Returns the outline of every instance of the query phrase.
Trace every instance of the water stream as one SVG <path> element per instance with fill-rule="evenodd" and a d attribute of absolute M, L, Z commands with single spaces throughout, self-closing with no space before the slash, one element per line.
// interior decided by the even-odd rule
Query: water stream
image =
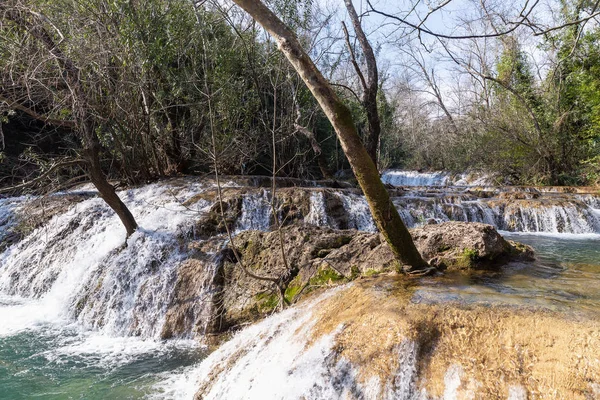
<path fill-rule="evenodd" d="M 0 199 L 0 241 L 6 248 L 0 247 L 0 399 L 55 399 L 74 398 L 97 399 L 133 399 L 157 395 L 178 398 L 188 389 L 167 390 L 156 383 L 190 370 L 184 368 L 204 358 L 207 353 L 192 332 L 176 340 L 162 341 L 160 335 L 177 276 L 177 268 L 187 255 L 186 240 L 196 238 L 196 228 L 213 204 L 208 200 L 184 203 L 197 194 L 212 188 L 211 184 L 188 179 L 150 185 L 119 193 L 139 221 L 140 229 L 124 244 L 124 232 L 118 220 L 101 200 L 93 196 L 70 206 L 18 240 L 13 236 L 19 224 L 18 212 L 29 204 L 30 198 Z M 496 226 L 512 239 L 530 244 L 537 250 L 539 261 L 534 268 L 516 264 L 498 273 L 466 276 L 450 274 L 437 279 L 425 278 L 413 300 L 417 302 L 453 301 L 514 304 L 555 309 L 600 310 L 600 196 L 596 193 L 565 193 L 534 188 L 505 188 L 476 186 L 485 183 L 485 176 L 469 182 L 466 176 L 458 178 L 444 174 L 423 174 L 391 172 L 383 177 L 389 183 L 408 187 L 392 199 L 408 226 L 452 220 L 485 222 Z M 353 190 L 312 188 L 306 190 L 304 224 L 375 231 L 365 199 Z M 237 231 L 249 229 L 269 230 L 272 223 L 269 191 L 253 189 L 242 195 Z M 342 210 L 328 216 L 327 205 L 335 196 Z M 436 187 L 423 185 L 449 185 L 458 182 L 459 186 Z M 225 186 L 239 187 L 232 181 Z"/>

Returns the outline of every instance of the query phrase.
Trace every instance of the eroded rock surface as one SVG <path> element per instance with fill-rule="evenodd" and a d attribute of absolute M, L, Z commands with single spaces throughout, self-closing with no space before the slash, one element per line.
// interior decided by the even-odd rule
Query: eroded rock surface
<path fill-rule="evenodd" d="M 291 305 L 301 297 L 313 291 L 349 282 L 359 277 L 367 277 L 384 273 L 396 273 L 401 271 L 401 266 L 379 234 L 349 230 L 337 230 L 300 224 L 294 224 L 273 232 L 245 231 L 233 238 L 238 257 L 224 241 L 224 237 L 213 239 L 193 251 L 193 258 L 179 268 L 173 300 L 170 304 L 162 337 L 180 336 L 191 331 L 207 334 L 223 332 L 263 318 L 281 306 L 282 298 L 274 282 L 255 278 L 244 272 L 237 257 L 246 269 L 256 276 L 275 279 L 284 292 L 283 300 Z M 489 225 L 473 223 L 449 222 L 444 224 L 429 225 L 411 231 L 418 249 L 426 260 L 440 269 L 483 269 L 496 268 L 512 260 L 532 259 L 533 251 L 529 247 L 507 241 Z"/>
<path fill-rule="evenodd" d="M 197 390 L 195 399 L 246 399 L 251 398 L 388 400 L 405 399 L 506 399 L 541 398 L 586 400 L 598 398 L 600 381 L 600 338 L 594 316 L 574 315 L 486 305 L 459 306 L 455 304 L 417 304 L 410 301 L 411 288 L 400 278 L 383 277 L 363 280 L 335 289 L 245 329 L 203 361 L 190 375 L 197 377 L 189 384 Z"/>
<path fill-rule="evenodd" d="M 431 264 L 441 269 L 488 269 L 496 267 L 512 259 L 533 260 L 533 250 L 528 246 L 506 240 L 490 225 L 479 223 L 448 222 L 441 224 L 426 225 L 421 228 L 412 229 L 411 233 L 418 249 L 425 259 Z"/>

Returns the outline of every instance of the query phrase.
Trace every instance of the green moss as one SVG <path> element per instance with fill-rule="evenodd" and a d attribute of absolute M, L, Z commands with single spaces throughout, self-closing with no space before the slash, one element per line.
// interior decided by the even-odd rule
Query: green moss
<path fill-rule="evenodd" d="M 479 259 L 479 255 L 478 250 L 466 248 L 460 256 L 455 262 L 455 266 L 462 269 L 468 269 L 474 266 L 475 262 Z"/>
<path fill-rule="evenodd" d="M 403 271 L 403 264 L 399 260 L 395 259 L 393 260 L 392 260 L 386 268 L 386 269 L 391 270 L 393 270 L 399 273 L 402 273 Z"/>
<path fill-rule="evenodd" d="M 323 267 L 309 280 L 309 284 L 313 286 L 323 286 L 328 285 L 345 280 L 346 278 L 333 269 L 329 267 Z"/>
<path fill-rule="evenodd" d="M 358 266 L 354 265 L 352 265 L 351 268 L 351 273 L 350 280 L 354 280 L 355 279 L 362 274 Z"/>
<path fill-rule="evenodd" d="M 268 292 L 263 292 L 256 295 L 255 297 L 257 304 L 257 308 L 260 313 L 267 313 L 273 311 L 279 304 L 279 298 L 276 293 Z"/>
<path fill-rule="evenodd" d="M 302 284 L 301 286 L 300 282 L 295 280 L 290 283 L 286 289 L 284 296 L 287 302 L 291 304 L 295 299 L 298 294 L 302 289 Z"/>
<path fill-rule="evenodd" d="M 379 270 L 378 270 L 370 268 L 366 270 L 365 270 L 363 274 L 363 276 L 369 277 L 377 275 L 381 273 L 383 271 Z"/>

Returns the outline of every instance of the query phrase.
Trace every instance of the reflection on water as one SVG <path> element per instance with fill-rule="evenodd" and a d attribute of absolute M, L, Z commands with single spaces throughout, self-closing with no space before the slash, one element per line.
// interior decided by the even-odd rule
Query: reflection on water
<path fill-rule="evenodd" d="M 536 251 L 536 263 L 513 263 L 498 271 L 489 272 L 479 271 L 468 274 L 460 273 L 447 273 L 440 277 L 423 278 L 413 296 L 413 301 L 426 303 L 454 301 L 465 303 L 492 304 L 502 304 L 518 306 L 539 307 L 550 310 L 600 312 L 600 236 L 565 236 L 557 237 L 536 235 L 514 234 L 510 235 L 504 234 L 510 239 L 531 245 Z"/>

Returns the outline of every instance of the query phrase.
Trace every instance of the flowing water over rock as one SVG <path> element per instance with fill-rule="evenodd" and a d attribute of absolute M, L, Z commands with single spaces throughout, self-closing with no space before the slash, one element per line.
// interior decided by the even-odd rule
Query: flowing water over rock
<path fill-rule="evenodd" d="M 215 216 L 214 183 L 180 178 L 119 193 L 137 218 L 140 228 L 125 244 L 123 227 L 107 206 L 91 192 L 70 203 L 66 200 L 50 219 L 33 223 L 23 217 L 31 198 L 0 198 L 0 322 L 0 346 L 0 398 L 28 398 L 39 395 L 57 399 L 89 392 L 88 398 L 139 398 L 156 392 L 155 382 L 167 371 L 195 362 L 206 354 L 196 341 L 206 332 L 209 321 L 196 325 L 209 310 L 205 299 L 214 299 L 215 274 L 221 257 L 219 250 L 228 242 Z M 520 269 L 517 265 L 499 275 L 465 278 L 448 276 L 445 281 L 430 282 L 414 292 L 416 301 L 431 304 L 441 301 L 457 300 L 466 303 L 483 301 L 561 309 L 576 305 L 582 310 L 597 310 L 600 298 L 589 290 L 593 282 L 600 282 L 597 249 L 600 230 L 600 196 L 593 192 L 570 193 L 560 189 L 477 187 L 411 187 L 394 191 L 393 200 L 406 223 L 411 227 L 450 220 L 484 222 L 504 231 L 553 234 L 559 238 L 520 235 L 515 239 L 531 243 L 545 257 L 536 269 Z M 263 351 L 275 358 L 270 370 L 275 374 L 284 351 L 279 345 L 294 337 L 298 347 L 284 350 L 294 355 L 289 399 L 308 387 L 318 370 L 332 379 L 313 390 L 314 398 L 329 398 L 330 391 L 378 390 L 383 383 L 357 384 L 356 368 L 349 363 L 320 359 L 333 345 L 333 336 L 325 336 L 312 344 L 315 352 L 302 353 L 308 342 L 303 329 L 314 325 L 308 312 L 292 309 L 253 329 L 275 339 L 271 344 L 265 343 L 246 356 L 256 360 Z M 310 188 L 279 188 L 274 204 L 281 221 L 369 231 L 376 231 L 365 200 L 355 189 L 326 189 L 312 184 Z M 233 180 L 225 185 L 229 214 L 236 232 L 252 229 L 267 231 L 273 227 L 270 190 L 246 187 Z M 397 399 L 414 392 L 409 368 L 399 372 L 389 390 Z M 190 281 L 185 274 L 191 274 L 196 295 L 192 299 L 176 297 L 180 286 Z M 398 355 L 408 367 L 417 360 L 408 340 Z M 186 271 L 185 261 L 199 250 L 190 248 L 190 241 L 202 249 L 201 263 Z M 199 304 L 190 315 L 177 315 L 177 306 L 191 301 Z M 449 177 L 412 177 L 414 183 L 450 182 Z M 248 334 L 226 344 L 223 351 L 251 343 Z M 164 334 L 173 317 L 182 321 L 178 331 Z M 253 379 L 242 369 L 231 371 L 241 382 Z M 451 370 L 447 387 L 452 388 L 461 371 Z M 200 365 L 201 371 L 218 361 L 220 354 Z M 269 394 L 268 380 L 255 386 Z M 298 328 L 278 337 L 291 324 Z M 193 395 L 198 389 L 198 385 L 184 389 Z M 242 399 L 247 385 L 228 390 L 241 390 Z M 199 375 L 184 371 L 195 382 Z M 166 392 L 182 393 L 175 385 Z M 163 343 L 161 337 L 179 338 Z M 560 248 L 559 255 L 545 256 Z M 562 239 L 570 235 L 577 239 Z"/>

